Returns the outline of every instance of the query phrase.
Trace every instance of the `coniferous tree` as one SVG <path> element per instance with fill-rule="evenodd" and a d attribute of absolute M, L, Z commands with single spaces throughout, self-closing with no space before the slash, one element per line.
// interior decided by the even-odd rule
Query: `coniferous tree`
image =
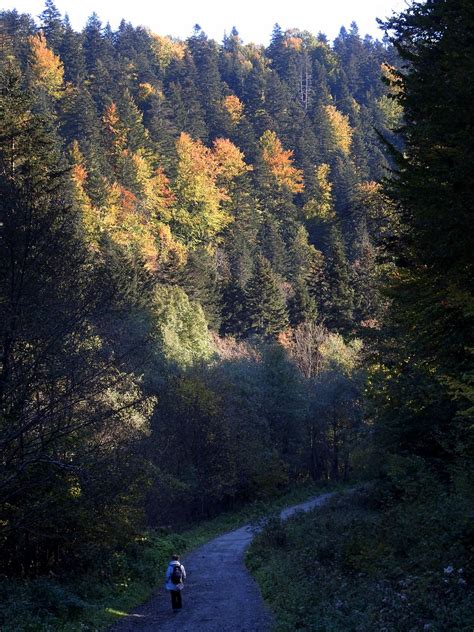
<path fill-rule="evenodd" d="M 349 332 L 353 327 L 354 305 L 354 293 L 351 275 L 351 270 L 347 259 L 346 252 L 340 229 L 334 225 L 330 231 L 327 257 L 326 262 L 327 293 L 325 297 L 323 313 L 327 319 L 328 326 L 344 332 Z"/>
<path fill-rule="evenodd" d="M 62 21 L 60 12 L 55 5 L 53 0 L 45 0 L 45 8 L 40 15 L 41 25 L 43 31 L 49 45 L 57 55 L 60 52 L 62 40 L 64 35 L 65 28 Z"/>
<path fill-rule="evenodd" d="M 64 30 L 58 50 L 61 59 L 64 65 L 64 75 L 66 82 L 72 82 L 76 84 L 80 83 L 84 77 L 86 72 L 85 63 L 85 59 L 83 47 L 83 39 L 82 35 L 74 31 L 70 23 L 67 13 L 64 19 Z"/>
<path fill-rule="evenodd" d="M 222 292 L 221 324 L 220 331 L 222 335 L 228 335 L 241 336 L 245 332 L 246 326 L 246 315 L 245 311 L 246 299 L 245 293 L 238 280 L 234 278 L 230 278 L 224 286 Z"/>
<path fill-rule="evenodd" d="M 288 263 L 287 251 L 285 243 L 281 235 L 278 223 L 275 218 L 269 215 L 261 224 L 258 236 L 258 241 L 260 245 L 261 252 L 270 263 L 273 270 L 281 276 L 285 277 L 287 273 Z"/>
<path fill-rule="evenodd" d="M 187 263 L 182 272 L 181 279 L 181 284 L 191 300 L 197 301 L 201 304 L 209 324 L 212 329 L 218 331 L 220 324 L 220 310 L 221 300 L 220 289 L 217 276 L 215 257 L 204 250 L 193 250 L 189 254 Z"/>
<path fill-rule="evenodd" d="M 474 6 L 465 0 L 433 1 L 425 4 L 417 3 L 388 22 L 398 51 L 408 65 L 394 77 L 404 112 L 403 133 L 406 149 L 396 157 L 399 169 L 388 189 L 401 212 L 402 226 L 395 246 L 399 267 L 390 284 L 390 294 L 393 298 L 391 317 L 393 332 L 388 331 L 388 351 L 397 340 L 392 359 L 398 375 L 387 395 L 399 401 L 399 411 L 387 405 L 379 432 L 381 442 L 390 453 L 422 456 L 432 464 L 447 467 L 448 463 L 464 463 L 474 440 L 467 423 L 472 415 L 472 305 L 473 277 L 472 248 L 473 164 L 471 157 L 470 131 L 473 125 L 473 84 L 466 79 L 474 70 L 474 48 L 470 32 L 474 19 Z M 459 48 L 462 42 L 462 62 L 459 61 Z"/>
<path fill-rule="evenodd" d="M 307 284 L 303 278 L 299 277 L 294 284 L 294 294 L 289 303 L 289 312 L 291 325 L 294 327 L 298 326 L 301 322 L 314 322 L 318 315 L 316 300 L 310 295 Z"/>
<path fill-rule="evenodd" d="M 263 256 L 259 255 L 256 260 L 254 271 L 245 288 L 245 311 L 247 320 L 246 333 L 250 335 L 255 334 L 267 337 L 274 337 L 288 326 L 288 316 L 285 299 L 269 263 Z"/>

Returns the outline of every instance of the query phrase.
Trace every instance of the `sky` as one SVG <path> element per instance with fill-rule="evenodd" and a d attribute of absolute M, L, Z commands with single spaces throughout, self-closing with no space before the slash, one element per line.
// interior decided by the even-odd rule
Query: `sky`
<path fill-rule="evenodd" d="M 89 15 L 95 10 L 104 24 L 108 21 L 115 30 L 122 18 L 136 26 L 146 26 L 159 35 L 170 35 L 183 39 L 191 35 L 195 24 L 199 24 L 209 37 L 218 41 L 235 26 L 245 43 L 268 44 L 274 24 L 278 23 L 282 29 L 297 28 L 316 34 L 321 31 L 332 40 L 336 37 L 341 26 L 349 27 L 352 21 L 356 21 L 362 35 L 368 34 L 379 39 L 384 35 L 377 27 L 376 17 L 384 18 L 407 7 L 407 0 L 237 0 L 230 1 L 220 0 L 135 0 L 56 0 L 55 4 L 62 14 L 68 13 L 73 26 L 77 31 L 82 29 Z M 36 16 L 44 9 L 44 0 L 2 0 L 1 9 L 14 9 Z"/>

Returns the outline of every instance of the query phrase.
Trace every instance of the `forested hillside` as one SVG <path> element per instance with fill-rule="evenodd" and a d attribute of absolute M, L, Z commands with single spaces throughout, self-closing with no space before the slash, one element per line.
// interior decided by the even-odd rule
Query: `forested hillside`
<path fill-rule="evenodd" d="M 472 217 L 474 182 L 472 154 L 474 46 L 474 3 L 464 0 L 436 0 L 415 3 L 385 24 L 401 60 L 390 81 L 405 115 L 399 132 L 404 142 L 404 152 L 392 151 L 396 165 L 384 188 L 396 208 L 393 239 L 387 250 L 395 255 L 395 266 L 384 285 L 390 301 L 367 381 L 374 424 L 367 461 L 374 475 L 373 483 L 309 518 L 302 518 L 287 529 L 272 524 L 251 552 L 250 561 L 274 610 L 278 613 L 278 630 L 346 631 L 359 630 L 470 632 L 474 627 L 474 615 L 472 594 L 474 525 L 473 410 L 473 288 L 474 274 Z M 296 559 L 306 571 L 306 580 L 298 595 L 298 566 Z"/>
<path fill-rule="evenodd" d="M 35 578 L 51 573 L 92 573 L 146 529 L 177 529 L 257 499 L 273 498 L 298 482 L 348 480 L 352 473 L 379 478 L 376 495 L 398 502 L 414 477 L 422 485 L 466 485 L 467 436 L 462 428 L 469 415 L 468 305 L 469 253 L 464 186 L 473 181 L 465 148 L 458 154 L 442 148 L 449 117 L 426 115 L 426 127 L 418 127 L 420 112 L 436 112 L 437 78 L 427 85 L 403 79 L 398 69 L 417 60 L 411 48 L 362 36 L 354 23 L 331 43 L 324 35 L 275 27 L 268 48 L 243 42 L 235 28 L 218 44 L 197 25 L 185 42 L 122 22 L 116 32 L 92 15 L 79 33 L 49 0 L 39 19 L 10 10 L 0 13 L 0 549 L 3 577 Z M 464 168 L 444 187 L 447 160 Z M 443 69 L 446 86 L 457 63 L 454 51 Z M 453 106 L 465 130 L 462 103 Z M 400 175 L 383 186 L 392 169 Z M 465 81 L 453 73 L 455 89 Z"/>

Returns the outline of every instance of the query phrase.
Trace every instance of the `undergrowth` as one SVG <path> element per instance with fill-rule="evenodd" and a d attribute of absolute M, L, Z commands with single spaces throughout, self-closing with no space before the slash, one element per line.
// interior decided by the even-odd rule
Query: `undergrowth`
<path fill-rule="evenodd" d="M 0 631 L 5 632 L 96 632 L 106 628 L 149 597 L 153 588 L 162 584 L 165 570 L 171 556 L 175 551 L 184 554 L 222 533 L 247 523 L 257 521 L 261 516 L 288 505 L 295 504 L 322 491 L 320 487 L 306 485 L 295 488 L 280 498 L 267 502 L 255 502 L 239 510 L 222 514 L 215 518 L 178 533 L 169 533 L 163 530 L 140 535 L 123 550 L 114 552 L 102 566 L 88 570 L 87 574 L 76 574 L 72 568 L 67 575 L 42 577 L 34 580 L 14 580 L 0 577 Z"/>
<path fill-rule="evenodd" d="M 251 545 L 247 555 L 247 564 L 260 584 L 264 596 L 275 614 L 277 632 L 291 632 L 298 630 L 317 632 L 470 632 L 474 629 L 474 610 L 472 606 L 472 517 L 463 502 L 454 495 L 436 499 L 430 498 L 414 503 L 381 508 L 370 493 L 359 492 L 339 497 L 309 514 L 302 514 L 284 524 L 274 515 Z"/>

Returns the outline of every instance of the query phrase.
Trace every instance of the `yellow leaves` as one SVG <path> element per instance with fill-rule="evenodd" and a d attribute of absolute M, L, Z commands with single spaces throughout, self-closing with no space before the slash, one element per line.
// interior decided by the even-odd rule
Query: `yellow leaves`
<path fill-rule="evenodd" d="M 174 216 L 179 233 L 188 244 L 204 243 L 210 247 L 214 244 L 220 232 L 233 220 L 222 208 L 221 203 L 229 199 L 228 191 L 219 184 L 219 180 L 226 184 L 251 168 L 245 164 L 243 153 L 227 139 L 216 139 L 212 149 L 207 148 L 201 141 L 192 139 L 188 134 L 183 132 L 176 143 L 178 158 L 178 172 L 176 181 L 177 207 Z"/>
<path fill-rule="evenodd" d="M 294 167 L 292 158 L 293 151 L 283 149 L 282 145 L 275 132 L 266 130 L 260 139 L 263 160 L 276 180 L 279 186 L 286 188 L 293 193 L 299 193 L 304 190 L 303 175 L 303 171 Z"/>
<path fill-rule="evenodd" d="M 173 59 L 182 60 L 184 57 L 186 49 L 186 45 L 182 42 L 171 38 L 152 34 L 152 45 L 155 56 L 158 63 L 163 70 L 166 69 Z"/>
<path fill-rule="evenodd" d="M 384 124 L 388 129 L 395 129 L 401 122 L 403 115 L 403 108 L 399 101 L 391 96 L 383 95 L 377 100 L 377 104 L 381 113 L 382 113 Z"/>
<path fill-rule="evenodd" d="M 44 34 L 41 32 L 36 35 L 30 36 L 28 39 L 31 51 L 31 61 L 30 66 L 35 82 L 47 92 L 52 98 L 58 98 L 62 95 L 63 87 L 64 69 L 63 64 L 58 56 L 56 56 L 52 50 L 48 48 Z"/>
<path fill-rule="evenodd" d="M 213 153 L 218 165 L 218 175 L 225 181 L 231 180 L 253 169 L 252 166 L 246 164 L 244 160 L 244 155 L 229 139 L 219 138 L 213 142 Z"/>
<path fill-rule="evenodd" d="M 188 134 L 183 132 L 177 141 L 176 145 L 178 157 L 178 167 L 177 186 L 179 198 L 189 210 L 203 203 L 210 212 L 218 212 L 220 202 L 226 198 L 225 192 L 217 186 L 216 181 L 219 174 L 219 166 L 211 150 L 198 140 L 193 140 Z"/>
<path fill-rule="evenodd" d="M 377 104 L 384 118 L 384 125 L 390 129 L 395 129 L 401 122 L 403 114 L 403 108 L 400 102 L 400 97 L 403 92 L 403 80 L 396 68 L 386 63 L 381 63 L 381 70 L 383 81 L 388 85 L 388 95 L 383 95 L 378 99 Z"/>
<path fill-rule="evenodd" d="M 349 155 L 352 139 L 352 130 L 350 126 L 348 117 L 337 110 L 336 106 L 330 105 L 325 105 L 324 110 L 328 125 L 330 136 L 332 146 L 346 155 Z"/>
<path fill-rule="evenodd" d="M 332 185 L 329 179 L 330 168 L 328 164 L 324 163 L 315 167 L 315 186 L 313 195 L 304 206 L 303 211 L 307 220 L 315 218 L 320 220 L 327 221 L 334 219 L 335 215 L 332 197 Z"/>
<path fill-rule="evenodd" d="M 149 83 L 145 82 L 146 83 L 140 83 L 139 86 L 138 99 L 143 102 L 149 100 L 153 96 L 159 95 L 162 96 L 154 86 Z"/>
<path fill-rule="evenodd" d="M 153 217 L 159 218 L 163 221 L 167 222 L 171 220 L 172 214 L 171 209 L 176 199 L 174 194 L 170 187 L 169 180 L 161 167 L 158 167 L 147 181 L 145 191 L 146 207 L 150 212 Z"/>
<path fill-rule="evenodd" d="M 83 223 L 86 233 L 90 236 L 94 235 L 97 231 L 98 227 L 98 219 L 97 214 L 86 192 L 85 187 L 88 175 L 84 162 L 84 158 L 81 152 L 77 141 L 74 140 L 69 150 L 69 154 L 72 162 L 71 175 L 74 197 L 82 213 Z"/>
<path fill-rule="evenodd" d="M 139 254 L 144 263 L 144 268 L 150 271 L 155 271 L 158 265 L 159 253 L 154 224 L 142 212 L 139 200 L 134 194 L 115 182 L 109 187 L 108 197 L 102 221 L 102 230 L 106 230 L 112 241 L 125 248 L 130 248 Z"/>
<path fill-rule="evenodd" d="M 216 179 L 219 169 L 217 162 L 214 158 L 210 149 L 205 146 L 200 140 L 193 140 L 189 134 L 182 132 L 176 143 L 176 147 L 179 160 L 179 166 L 180 174 L 196 176 L 201 174 L 203 178 L 210 181 Z"/>
<path fill-rule="evenodd" d="M 69 488 L 69 496 L 75 499 L 79 498 L 82 494 L 82 490 L 81 487 L 80 482 L 77 478 L 73 484 L 72 482 Z"/>
<path fill-rule="evenodd" d="M 222 209 L 222 203 L 230 198 L 228 191 L 223 185 L 228 186 L 233 179 L 242 175 L 252 168 L 244 162 L 244 155 L 230 140 L 221 138 L 215 140 L 211 150 L 198 140 L 193 140 L 187 133 L 182 133 L 177 142 L 178 168 L 176 183 L 176 194 L 177 202 L 174 217 L 178 232 L 187 243 L 194 244 L 200 243 L 212 247 L 225 227 L 232 221 L 232 217 Z"/>
<path fill-rule="evenodd" d="M 172 234 L 169 226 L 165 224 L 160 223 L 158 227 L 158 231 L 157 237 L 159 248 L 159 255 L 160 263 L 162 264 L 171 266 L 173 270 L 176 270 L 183 267 L 186 263 L 187 259 L 187 251 L 184 245 L 177 241 Z"/>
<path fill-rule="evenodd" d="M 116 103 L 111 103 L 106 109 L 102 118 L 102 122 L 104 127 L 105 133 L 110 149 L 114 152 L 119 152 L 125 147 L 126 141 L 126 134 L 118 114 Z"/>
<path fill-rule="evenodd" d="M 398 94 L 403 91 L 403 82 L 401 78 L 399 73 L 395 67 L 385 62 L 381 64 L 381 70 L 382 76 L 385 81 L 389 86 L 389 90 L 390 94 Z"/>
<path fill-rule="evenodd" d="M 168 181 L 162 169 L 151 170 L 145 158 L 138 154 L 132 154 L 131 159 L 135 164 L 142 180 L 145 195 L 141 198 L 116 182 L 107 184 L 106 199 L 101 207 L 94 206 L 86 192 L 87 172 L 77 141 L 74 141 L 69 152 L 73 163 L 71 177 L 76 200 L 82 212 L 83 223 L 90 247 L 95 250 L 99 249 L 100 237 L 104 233 L 108 235 L 111 241 L 125 249 L 129 249 L 138 254 L 146 269 L 155 272 L 162 263 L 172 265 L 176 269 L 186 262 L 186 248 L 174 239 L 169 228 L 157 220 L 157 216 L 162 216 L 166 213 L 171 217 L 170 207 L 174 200 Z"/>
<path fill-rule="evenodd" d="M 365 181 L 358 184 L 358 189 L 360 193 L 364 198 L 371 197 L 382 194 L 382 186 L 379 182 L 371 181 Z"/>
<path fill-rule="evenodd" d="M 223 107 L 228 113 L 233 124 L 237 124 L 241 119 L 243 115 L 244 105 L 236 95 L 230 95 L 225 97 L 223 101 Z"/>

